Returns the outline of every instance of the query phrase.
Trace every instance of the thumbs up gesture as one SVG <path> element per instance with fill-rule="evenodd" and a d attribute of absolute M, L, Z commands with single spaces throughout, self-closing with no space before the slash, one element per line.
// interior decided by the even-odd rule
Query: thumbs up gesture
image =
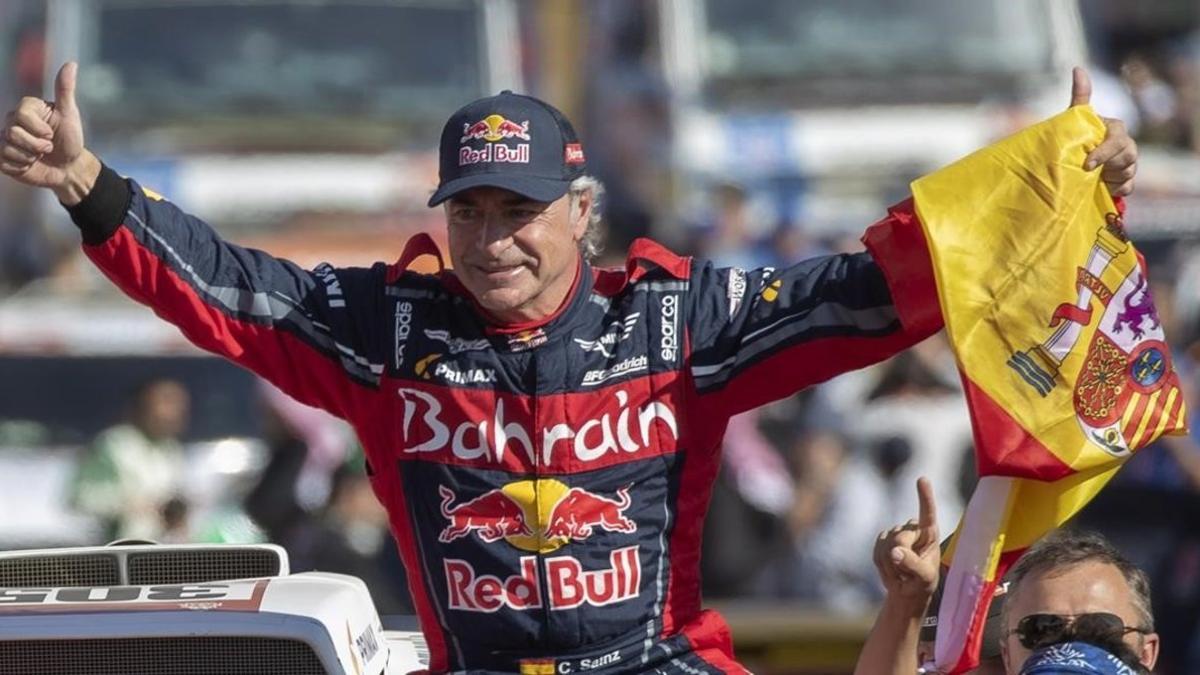
<path fill-rule="evenodd" d="M 25 184 L 53 189 L 63 199 L 72 180 L 84 172 L 83 166 L 96 163 L 95 157 L 85 151 L 81 118 L 75 99 L 75 88 L 78 65 L 69 61 L 58 72 L 55 84 L 55 100 L 50 102 L 34 97 L 26 97 L 6 116 L 0 139 L 0 171 Z"/>
<path fill-rule="evenodd" d="M 1101 167 L 1101 178 L 1112 196 L 1126 196 L 1132 193 L 1134 188 L 1134 180 L 1137 170 L 1138 147 L 1121 120 L 1110 118 L 1102 118 L 1106 128 L 1106 138 L 1086 156 L 1084 168 L 1089 171 L 1097 167 Z M 1086 71 L 1082 68 L 1077 67 L 1073 70 L 1070 107 L 1089 104 L 1092 96 L 1092 83 Z"/>

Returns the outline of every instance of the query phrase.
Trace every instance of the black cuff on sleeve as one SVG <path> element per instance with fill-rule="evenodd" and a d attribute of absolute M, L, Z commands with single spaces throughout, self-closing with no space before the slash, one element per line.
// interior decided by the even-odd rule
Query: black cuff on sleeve
<path fill-rule="evenodd" d="M 94 186 L 85 198 L 74 206 L 66 208 L 72 220 L 81 231 L 83 242 L 89 245 L 98 245 L 107 241 L 123 222 L 132 200 L 132 189 L 127 181 L 106 165 L 102 165 L 101 171 Z"/>

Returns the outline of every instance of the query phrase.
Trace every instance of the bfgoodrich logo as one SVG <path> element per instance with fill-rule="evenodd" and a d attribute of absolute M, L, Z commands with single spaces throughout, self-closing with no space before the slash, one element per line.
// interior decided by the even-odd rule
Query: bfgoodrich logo
<path fill-rule="evenodd" d="M 622 375 L 647 370 L 649 362 L 648 358 L 645 354 L 631 357 L 609 368 L 588 371 L 583 378 L 582 386 L 593 386 L 604 382 L 612 378 Z"/>

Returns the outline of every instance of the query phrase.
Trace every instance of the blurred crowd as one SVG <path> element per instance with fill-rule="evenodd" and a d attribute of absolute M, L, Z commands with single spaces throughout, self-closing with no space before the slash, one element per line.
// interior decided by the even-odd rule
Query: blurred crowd
<path fill-rule="evenodd" d="M 293 570 L 340 571 L 366 580 L 381 614 L 412 614 L 403 567 L 388 533 L 386 513 L 372 492 L 361 450 L 347 424 L 323 411 L 303 405 L 264 381 L 257 384 L 257 408 L 264 454 L 262 466 L 225 489 L 220 507 L 196 510 L 193 468 L 182 441 L 189 422 L 191 395 L 181 381 L 157 377 L 139 383 L 130 394 L 124 418 L 99 433 L 81 453 L 63 495 L 73 509 L 100 521 L 93 545 L 117 540 L 174 543 L 276 543 L 287 549 Z"/>

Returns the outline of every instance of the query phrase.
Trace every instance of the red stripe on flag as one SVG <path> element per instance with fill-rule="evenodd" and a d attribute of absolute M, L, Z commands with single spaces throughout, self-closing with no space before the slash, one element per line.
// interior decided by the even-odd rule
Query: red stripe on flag
<path fill-rule="evenodd" d="M 1187 430 L 1187 421 L 1186 406 L 1182 394 L 1176 398 L 1178 398 L 1176 407 L 1177 411 L 1173 415 L 1172 419 L 1173 421 L 1172 425 L 1173 429 L 1178 430 L 1182 432 Z"/>
<path fill-rule="evenodd" d="M 959 675 L 970 671 L 978 667 L 980 662 L 979 657 L 988 611 L 994 598 L 996 589 L 1006 573 L 1027 549 L 1020 549 L 1002 553 L 993 580 L 984 584 L 980 590 L 979 601 L 971 620 L 969 633 L 964 648 L 957 661 L 949 671 L 950 675 Z"/>
<path fill-rule="evenodd" d="M 1181 391 L 1177 393 L 1177 394 L 1173 405 L 1167 417 L 1168 425 L 1166 431 L 1170 431 L 1172 426 L 1179 426 L 1180 424 L 1179 417 L 1184 405 L 1184 399 L 1183 392 Z"/>
<path fill-rule="evenodd" d="M 1134 438 L 1141 420 L 1144 416 L 1152 394 L 1140 394 L 1134 409 L 1127 422 L 1122 430 L 1122 435 L 1130 445 L 1130 447 L 1134 447 Z"/>
<path fill-rule="evenodd" d="M 965 393 L 972 418 L 978 471 L 979 476 L 1006 476 L 1036 479 L 1046 481 L 1054 481 L 1075 473 L 1074 469 L 1064 462 L 1040 441 L 1017 423 L 1006 411 L 964 374 L 963 379 Z"/>
<path fill-rule="evenodd" d="M 1162 416 L 1166 413 L 1165 404 L 1171 393 L 1175 388 L 1171 386 L 1167 386 L 1162 389 L 1154 406 L 1149 415 L 1149 419 L 1142 433 L 1136 438 L 1131 440 L 1130 447 L 1133 451 L 1145 445 L 1152 439 Z M 1177 392 L 1176 397 L 1176 403 L 1180 397 Z"/>

